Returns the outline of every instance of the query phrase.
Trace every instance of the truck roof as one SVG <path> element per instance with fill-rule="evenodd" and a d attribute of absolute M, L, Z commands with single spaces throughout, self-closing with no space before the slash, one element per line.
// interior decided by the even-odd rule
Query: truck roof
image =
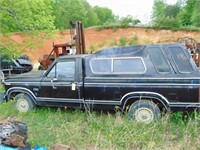
<path fill-rule="evenodd" d="M 91 57 L 109 57 L 116 56 L 114 57 L 120 56 L 118 57 L 123 56 L 130 55 L 128 54 L 134 55 L 134 53 L 138 53 L 141 50 L 145 49 L 147 47 L 155 47 L 172 46 L 179 46 L 183 47 L 183 45 L 179 43 L 169 43 L 167 44 L 152 44 L 129 46 L 120 46 L 112 47 L 101 49 L 96 52 L 92 54 L 86 54 L 70 55 L 61 56 L 57 59 L 72 58 L 76 58 L 80 57 L 84 58 Z"/>
<path fill-rule="evenodd" d="M 93 54 L 87 55 L 84 56 L 84 61 L 86 72 L 86 76 L 89 77 L 117 76 L 120 77 L 124 76 L 131 77 L 135 76 L 139 77 L 144 76 L 148 76 L 148 77 L 152 76 L 156 77 L 161 76 L 161 77 L 178 76 L 178 75 L 186 77 L 197 76 L 199 77 L 199 73 L 198 69 L 193 60 L 188 50 L 182 44 L 178 43 L 172 43 L 168 44 L 157 44 L 141 45 L 131 46 L 115 47 L 107 48 L 100 50 Z"/>

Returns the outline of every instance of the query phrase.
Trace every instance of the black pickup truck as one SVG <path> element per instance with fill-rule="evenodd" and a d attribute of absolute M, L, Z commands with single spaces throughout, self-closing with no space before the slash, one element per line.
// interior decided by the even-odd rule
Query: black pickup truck
<path fill-rule="evenodd" d="M 48 70 L 24 74 L 9 78 L 3 82 L 6 90 L 5 97 L 6 101 L 14 98 L 16 101 L 16 106 L 19 111 L 24 112 L 30 111 L 36 106 L 50 106 L 57 107 L 80 108 L 107 109 L 105 110 L 113 109 L 117 107 L 128 112 L 129 117 L 139 122 L 149 123 L 160 117 L 161 111 L 188 111 L 199 110 L 200 106 L 200 73 L 191 56 L 187 49 L 182 44 L 173 44 L 141 45 L 136 46 L 118 47 L 109 48 L 101 50 L 93 54 L 68 56 L 62 56 L 55 61 Z"/>

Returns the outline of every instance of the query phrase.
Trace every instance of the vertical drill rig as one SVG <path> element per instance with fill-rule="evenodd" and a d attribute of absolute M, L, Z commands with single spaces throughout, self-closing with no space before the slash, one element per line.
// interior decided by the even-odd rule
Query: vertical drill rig
<path fill-rule="evenodd" d="M 57 57 L 70 54 L 70 55 L 77 54 L 85 54 L 85 41 L 84 32 L 84 28 L 82 23 L 78 21 L 79 22 L 74 22 L 70 21 L 70 24 L 74 31 L 73 32 L 73 41 L 72 43 L 56 44 L 53 43 L 53 48 L 51 52 L 47 55 L 44 55 L 42 59 L 39 59 L 40 67 L 39 65 L 38 70 L 46 70 L 53 62 Z"/>

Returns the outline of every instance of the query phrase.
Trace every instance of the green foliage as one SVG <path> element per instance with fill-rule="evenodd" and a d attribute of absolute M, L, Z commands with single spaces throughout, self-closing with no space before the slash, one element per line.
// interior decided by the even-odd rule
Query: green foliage
<path fill-rule="evenodd" d="M 164 0 L 154 0 L 153 11 L 152 18 L 153 20 L 159 18 L 164 17 L 165 13 L 164 12 L 166 8 L 167 5 Z"/>
<path fill-rule="evenodd" d="M 28 32 L 37 30 L 41 30 L 54 29 L 54 17 L 52 16 L 53 10 L 51 2 L 51 0 L 36 0 L 32 1 L 26 0 L 0 0 L 0 22 L 1 24 L 0 33 L 19 32 Z"/>
<path fill-rule="evenodd" d="M 15 115 L 18 115 L 19 114 L 17 110 L 15 108 L 14 110 L 14 105 L 15 101 L 13 100 L 8 103 L 5 102 L 1 103 L 0 104 L 0 120 L 7 117 Z"/>
<path fill-rule="evenodd" d="M 196 1 L 197 0 L 187 0 L 186 4 L 182 11 L 180 13 L 180 17 L 182 25 L 185 26 L 192 25 L 192 23 L 191 19 L 194 7 L 196 4 L 195 5 Z"/>
<path fill-rule="evenodd" d="M 90 5 L 87 1 L 83 1 L 83 2 L 85 9 L 86 13 L 84 25 L 85 27 L 94 26 L 98 24 L 99 20 L 98 16 L 95 12 L 92 6 L 90 6 Z"/>
<path fill-rule="evenodd" d="M 178 18 L 163 17 L 159 18 L 158 18 L 154 20 L 154 26 L 157 27 L 167 29 L 173 28 L 174 29 L 179 29 L 181 27 L 180 20 L 179 22 Z"/>
<path fill-rule="evenodd" d="M 55 24 L 56 28 L 61 29 L 66 29 L 70 27 L 70 23 L 69 25 L 70 20 L 75 21 L 82 21 L 83 23 L 85 22 L 86 12 L 83 2 L 83 0 L 58 0 L 54 1 L 54 13 L 53 13 L 55 16 Z"/>
<path fill-rule="evenodd" d="M 131 38 L 129 42 L 129 44 L 130 46 L 135 45 L 139 44 L 138 43 L 138 38 L 139 37 L 135 36 Z"/>
<path fill-rule="evenodd" d="M 176 18 L 178 15 L 181 9 L 182 8 L 178 5 L 168 5 L 167 7 L 166 5 L 165 12 L 165 16 L 171 17 L 172 18 Z"/>
<path fill-rule="evenodd" d="M 129 15 L 125 17 L 122 17 L 120 20 L 120 22 L 122 27 L 127 27 L 137 25 L 135 24 L 140 23 L 140 20 L 134 18 L 133 16 Z"/>
<path fill-rule="evenodd" d="M 97 51 L 98 47 L 98 45 L 96 45 L 92 44 L 89 48 L 89 52 L 93 53 Z"/>
<path fill-rule="evenodd" d="M 115 17 L 111 9 L 107 8 L 108 7 L 103 7 L 95 6 L 93 9 L 96 14 L 97 14 L 98 20 L 98 25 L 103 25 L 105 23 L 110 22 L 114 22 L 115 21 Z"/>
<path fill-rule="evenodd" d="M 196 3 L 195 3 L 191 18 L 191 21 L 194 26 L 199 27 L 200 27 L 200 8 L 199 10 L 200 6 L 200 0 L 196 0 Z"/>
<path fill-rule="evenodd" d="M 153 24 L 155 27 L 166 28 L 168 29 L 173 28 L 177 29 L 181 27 L 180 21 L 178 17 L 179 14 L 181 9 L 181 3 L 179 2 L 173 5 L 169 5 L 163 0 L 154 0 L 153 13 Z"/>
<path fill-rule="evenodd" d="M 119 44 L 117 45 L 121 46 L 125 46 L 126 45 L 128 41 L 127 38 L 123 37 L 122 36 L 119 40 Z"/>
<path fill-rule="evenodd" d="M 18 113 L 13 110 L 11 102 L 6 104 L 0 105 L 0 118 L 2 119 L 9 116 L 18 115 L 19 120 L 27 124 L 28 128 L 28 142 L 34 147 L 38 145 L 46 146 L 48 149 L 55 144 L 65 144 L 71 146 L 71 149 L 166 149 L 200 149 L 199 133 L 200 127 L 200 116 L 197 114 L 183 123 L 180 113 L 171 115 L 166 115 L 158 122 L 147 125 L 134 122 L 128 119 L 127 114 L 123 115 L 119 112 L 114 113 L 106 113 L 75 110 L 61 109 L 39 108 L 30 113 Z M 186 140 L 188 144 L 185 144 Z"/>
<path fill-rule="evenodd" d="M 199 8 L 200 4 L 200 0 L 178 0 L 176 4 L 172 5 L 167 4 L 165 0 L 154 0 L 153 13 L 153 18 L 152 16 L 153 21 L 153 25 L 157 27 L 164 28 L 162 27 L 166 28 L 171 29 L 169 28 L 176 29 L 180 29 L 185 26 L 194 26 L 199 27 L 200 25 L 200 18 L 199 20 L 200 10 Z M 177 23 L 175 23 L 175 20 L 177 20 Z"/>
<path fill-rule="evenodd" d="M 108 41 L 107 43 L 108 47 L 117 46 L 117 40 L 111 40 L 113 41 Z"/>
<path fill-rule="evenodd" d="M 75 21 L 79 21 L 83 22 L 84 26 L 86 27 L 98 25 L 101 25 L 108 22 L 112 22 L 115 21 L 115 17 L 111 9 L 105 7 L 101 7 L 97 6 L 93 7 L 85 0 L 55 0 L 53 5 L 55 18 L 55 25 L 57 29 L 67 29 L 70 27 L 69 22 L 70 20 Z"/>
<path fill-rule="evenodd" d="M 34 48 L 33 40 L 35 42 L 33 36 L 38 34 L 39 33 L 35 31 L 41 31 L 47 30 L 47 31 L 55 29 L 54 24 L 54 20 L 52 4 L 52 0 L 36 0 L 32 1 L 26 0 L 0 0 L 0 36 L 4 36 L 0 38 L 0 53 L 3 54 L 7 55 L 11 57 L 16 57 L 22 54 L 25 50 Z M 9 34 L 13 32 L 24 32 L 29 33 L 31 37 L 27 39 L 20 44 L 15 41 L 11 39 L 11 34 Z"/>

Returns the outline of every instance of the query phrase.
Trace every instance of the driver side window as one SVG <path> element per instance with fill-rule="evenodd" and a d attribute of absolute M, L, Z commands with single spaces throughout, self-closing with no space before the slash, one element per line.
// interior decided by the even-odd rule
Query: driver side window
<path fill-rule="evenodd" d="M 65 79 L 74 80 L 75 76 L 75 62 L 74 60 L 72 61 L 65 61 L 57 62 L 48 74 L 47 77 L 50 78 Z"/>

